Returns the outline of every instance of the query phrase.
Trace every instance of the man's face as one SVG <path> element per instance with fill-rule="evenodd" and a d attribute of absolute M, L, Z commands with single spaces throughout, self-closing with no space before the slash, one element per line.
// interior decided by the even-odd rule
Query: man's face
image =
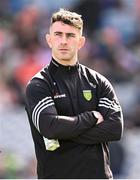
<path fill-rule="evenodd" d="M 60 61 L 67 61 L 67 62 L 71 61 L 75 59 L 77 59 L 77 53 L 80 48 L 84 45 L 84 38 L 81 34 L 80 30 L 74 27 L 63 23 L 64 22 L 58 21 L 54 23 L 53 23 L 50 29 L 50 33 L 51 34 L 47 35 L 47 40 L 48 44 L 52 50 L 52 56 Z"/>

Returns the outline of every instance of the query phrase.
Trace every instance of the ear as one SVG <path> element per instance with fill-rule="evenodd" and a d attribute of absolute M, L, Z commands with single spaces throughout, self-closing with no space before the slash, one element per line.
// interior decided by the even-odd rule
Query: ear
<path fill-rule="evenodd" d="M 48 44 L 51 49 L 52 47 L 52 46 L 50 34 L 46 34 L 46 38 L 47 44 Z"/>
<path fill-rule="evenodd" d="M 78 50 L 79 49 L 80 49 L 84 46 L 85 42 L 85 37 L 83 36 L 81 36 L 79 42 Z"/>

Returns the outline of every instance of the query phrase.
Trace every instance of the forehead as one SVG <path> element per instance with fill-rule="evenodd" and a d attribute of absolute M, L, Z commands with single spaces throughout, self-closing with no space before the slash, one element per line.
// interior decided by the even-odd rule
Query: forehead
<path fill-rule="evenodd" d="M 79 29 L 75 27 L 64 23 L 60 21 L 57 21 L 53 23 L 50 28 L 50 32 L 57 32 L 57 31 L 65 33 L 78 33 L 81 31 Z"/>

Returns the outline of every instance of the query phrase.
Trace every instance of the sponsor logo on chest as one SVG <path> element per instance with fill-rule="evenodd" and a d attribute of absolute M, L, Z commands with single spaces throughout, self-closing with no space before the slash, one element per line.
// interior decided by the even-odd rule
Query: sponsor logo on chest
<path fill-rule="evenodd" d="M 54 99 L 57 99 L 60 98 L 58 99 L 66 97 L 66 94 L 56 94 L 54 97 Z"/>

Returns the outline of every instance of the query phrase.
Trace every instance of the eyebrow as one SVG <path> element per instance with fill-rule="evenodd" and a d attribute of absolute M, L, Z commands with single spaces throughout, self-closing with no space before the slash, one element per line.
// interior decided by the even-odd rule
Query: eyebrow
<path fill-rule="evenodd" d="M 64 33 L 67 35 L 71 35 L 75 36 L 77 34 L 73 33 Z M 59 31 L 55 31 L 54 34 L 58 33 L 59 34 L 63 34 L 63 32 Z"/>

